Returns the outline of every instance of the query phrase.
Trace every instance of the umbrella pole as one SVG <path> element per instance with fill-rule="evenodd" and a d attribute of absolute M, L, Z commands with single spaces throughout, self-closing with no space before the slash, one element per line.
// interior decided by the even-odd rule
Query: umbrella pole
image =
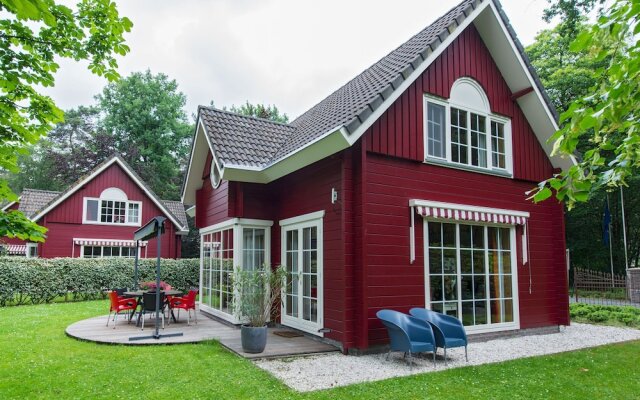
<path fill-rule="evenodd" d="M 161 294 L 160 281 L 161 281 L 160 276 L 161 251 L 162 247 L 161 246 L 161 231 L 162 230 L 158 229 L 157 234 L 157 253 L 156 276 L 156 310 L 155 329 L 155 333 L 154 338 L 160 338 L 159 331 L 159 327 L 160 305 L 160 292 Z"/>
<path fill-rule="evenodd" d="M 135 251 L 134 272 L 134 280 L 132 290 L 137 290 L 138 286 L 138 276 L 139 250 L 139 242 L 140 241 L 136 240 L 135 245 Z"/>

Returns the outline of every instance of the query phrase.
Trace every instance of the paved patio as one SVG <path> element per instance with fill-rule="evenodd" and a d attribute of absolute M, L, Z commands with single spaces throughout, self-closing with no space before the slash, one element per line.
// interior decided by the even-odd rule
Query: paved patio
<path fill-rule="evenodd" d="M 178 322 L 165 325 L 165 329 L 160 329 L 160 335 L 180 332 L 184 335 L 155 339 L 149 339 L 130 341 L 130 337 L 147 336 L 154 334 L 154 320 L 146 319 L 144 332 L 132 322 L 129 325 L 124 317 L 118 320 L 115 330 L 111 322 L 106 326 L 107 316 L 96 317 L 77 322 L 67 327 L 65 332 L 68 336 L 81 340 L 106 344 L 133 345 L 147 345 L 196 343 L 209 340 L 217 340 L 225 347 L 245 358 L 256 359 L 303 355 L 334 352 L 339 351 L 336 347 L 306 336 L 288 338 L 273 334 L 278 331 L 289 331 L 289 328 L 269 328 L 267 347 L 263 353 L 255 354 L 244 353 L 241 348 L 240 329 L 220 322 L 209 317 L 205 313 L 198 312 L 198 324 L 192 322 L 190 326 L 187 325 L 186 315 L 182 315 Z"/>

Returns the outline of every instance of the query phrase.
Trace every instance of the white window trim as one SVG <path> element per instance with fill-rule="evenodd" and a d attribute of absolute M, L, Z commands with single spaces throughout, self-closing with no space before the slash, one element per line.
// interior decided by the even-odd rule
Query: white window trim
<path fill-rule="evenodd" d="M 512 125 L 510 119 L 484 111 L 471 108 L 465 105 L 458 104 L 454 101 L 448 101 L 425 93 L 423 96 L 423 135 L 425 163 L 432 163 L 458 169 L 483 173 L 493 175 L 513 177 Z M 471 160 L 470 155 L 471 148 L 470 137 L 470 112 L 486 118 L 486 134 L 487 168 L 468 164 L 453 162 L 451 156 L 451 123 L 450 119 L 451 107 L 467 112 L 467 131 L 468 136 L 467 151 L 469 152 L 468 159 Z M 428 117 L 427 108 L 429 102 L 445 107 L 445 157 L 436 157 L 428 155 Z M 492 166 L 491 122 L 493 121 L 504 124 L 505 144 L 505 169 L 498 168 Z"/>
<path fill-rule="evenodd" d="M 286 259 L 286 232 L 290 230 L 297 230 L 310 227 L 316 227 L 318 237 L 317 250 L 318 254 L 317 259 L 317 286 L 317 322 L 315 323 L 286 315 L 284 308 L 284 301 L 281 301 L 281 323 L 290 327 L 304 331 L 313 335 L 323 337 L 324 317 L 324 287 L 323 283 L 324 277 L 324 241 L 323 226 L 325 210 L 310 213 L 278 221 L 281 228 L 281 261 L 283 264 Z M 302 263 L 299 263 L 299 267 L 302 268 Z"/>
<path fill-rule="evenodd" d="M 26 243 L 26 255 L 25 253 L 26 258 L 38 258 L 39 257 L 38 250 L 38 244 L 36 243 Z M 31 254 L 30 250 L 33 248 L 37 249 L 36 250 L 36 255 L 37 256 L 33 257 L 29 254 Z"/>
<path fill-rule="evenodd" d="M 136 256 L 131 257 L 127 257 L 119 256 L 115 257 L 113 256 L 109 256 L 105 257 L 104 254 L 104 247 L 115 247 L 124 248 L 129 246 L 105 246 L 99 245 L 101 246 L 95 245 L 81 245 L 80 248 L 79 258 L 86 258 L 84 255 L 84 248 L 87 247 L 100 247 L 101 249 L 100 253 L 100 257 L 90 257 L 93 258 L 117 258 L 132 259 Z M 138 258 L 141 258 L 142 252 L 141 254 L 142 247 L 138 247 Z M 133 247 L 128 247 L 131 248 L 135 248 Z"/>
<path fill-rule="evenodd" d="M 265 265 L 271 265 L 271 228 L 274 221 L 266 220 L 239 218 L 233 218 L 228 220 L 212 225 L 206 227 L 199 230 L 200 236 L 200 276 L 199 293 L 203 294 L 203 284 L 204 262 L 203 256 L 204 244 L 203 236 L 225 230 L 232 229 L 233 241 L 234 245 L 233 250 L 233 263 L 234 267 L 243 267 L 243 260 L 242 256 L 243 252 L 243 228 L 265 229 Z M 229 322 L 233 324 L 239 324 L 246 321 L 238 315 L 237 310 L 230 314 L 204 304 L 200 300 L 198 301 L 201 310 Z M 234 298 L 238 295 L 234 287 Z"/>
<path fill-rule="evenodd" d="M 105 198 L 85 197 L 83 199 L 83 212 L 82 223 L 89 225 L 97 225 L 120 226 L 132 226 L 139 227 L 141 226 L 143 205 L 142 201 L 122 200 Z M 125 221 L 128 221 L 129 207 L 130 204 L 138 204 L 138 222 L 134 223 L 124 222 L 126 223 L 103 222 L 100 221 L 101 217 L 102 201 L 111 201 L 124 202 L 126 203 L 125 212 Z M 93 200 L 98 202 L 98 221 L 93 221 L 87 220 L 87 204 L 89 200 Z"/>
<path fill-rule="evenodd" d="M 515 226 L 505 226 L 504 224 L 478 223 L 465 223 L 458 221 L 446 221 L 429 218 L 424 218 L 423 225 L 423 238 L 424 266 L 425 304 L 425 308 L 430 309 L 431 305 L 430 286 L 429 259 L 427 251 L 428 249 L 428 222 L 463 224 L 489 227 L 494 226 L 503 228 L 508 227 L 510 231 L 511 248 L 512 282 L 512 294 L 514 321 L 507 323 L 501 323 L 473 326 L 465 326 L 465 330 L 470 334 L 474 334 L 503 331 L 514 330 L 520 329 L 519 299 L 518 280 L 518 273 L 516 237 L 516 231 Z M 456 251 L 458 263 L 457 268 L 457 276 L 460 276 L 459 270 L 460 250 L 459 229 L 456 227 Z M 458 307 L 460 307 L 461 301 L 461 289 L 459 278 L 457 286 L 458 290 Z M 486 300 L 490 303 L 490 298 Z"/>

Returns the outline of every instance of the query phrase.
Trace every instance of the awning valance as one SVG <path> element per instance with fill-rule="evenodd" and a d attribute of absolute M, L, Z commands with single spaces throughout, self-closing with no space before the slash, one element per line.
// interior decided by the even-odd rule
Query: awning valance
<path fill-rule="evenodd" d="M 489 211 L 483 210 L 477 211 L 453 207 L 449 208 L 424 206 L 415 206 L 416 212 L 423 217 L 429 217 L 437 219 L 449 219 L 466 221 L 490 223 L 518 225 L 525 225 L 527 218 L 521 212 L 504 210 L 493 210 Z"/>
<path fill-rule="evenodd" d="M 11 245 L 6 245 L 2 246 L 6 249 L 8 255 L 26 255 L 27 246 L 25 245 L 13 245 L 9 244 Z"/>
<path fill-rule="evenodd" d="M 438 220 L 465 221 L 486 224 L 521 225 L 525 226 L 523 237 L 523 249 L 525 249 L 526 235 L 526 227 L 527 221 L 530 216 L 528 212 L 513 210 L 441 202 L 425 200 L 414 199 L 409 201 L 409 205 L 411 209 L 410 244 L 410 261 L 412 264 L 415 260 L 415 213 L 425 218 L 430 218 Z M 523 256 L 523 262 L 526 263 L 526 256 Z"/>
<path fill-rule="evenodd" d="M 92 246 L 103 246 L 126 247 L 136 247 L 136 242 L 133 240 L 109 239 L 93 239 L 77 238 L 73 239 L 75 245 Z M 143 247 L 147 245 L 147 241 L 140 241 L 138 246 Z"/>

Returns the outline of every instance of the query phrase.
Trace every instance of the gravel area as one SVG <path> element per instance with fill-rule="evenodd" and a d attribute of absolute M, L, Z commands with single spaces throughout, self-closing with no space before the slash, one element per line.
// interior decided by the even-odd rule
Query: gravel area
<path fill-rule="evenodd" d="M 623 328 L 574 323 L 570 327 L 562 328 L 559 333 L 508 338 L 475 343 L 470 343 L 468 347 L 469 363 L 465 362 L 464 348 L 448 349 L 448 367 L 445 367 L 442 349 L 439 350 L 435 369 L 430 354 L 414 357 L 415 365 L 411 368 L 401 353 L 393 353 L 388 362 L 385 358 L 387 354 L 378 354 L 362 356 L 346 356 L 339 353 L 298 358 L 255 361 L 256 365 L 269 372 L 292 388 L 298 391 L 311 391 L 414 374 L 433 372 L 469 365 L 478 365 L 528 357 L 562 352 L 612 343 L 640 339 L 640 330 Z"/>

